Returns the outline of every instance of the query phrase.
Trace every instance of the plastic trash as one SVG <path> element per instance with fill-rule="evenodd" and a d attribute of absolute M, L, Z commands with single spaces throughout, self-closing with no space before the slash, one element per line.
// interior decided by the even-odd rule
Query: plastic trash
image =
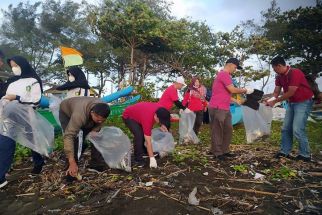
<path fill-rule="evenodd" d="M 131 170 L 131 144 L 130 140 L 127 135 L 125 135 L 121 129 L 116 127 L 104 127 L 98 132 L 90 132 L 86 138 L 93 143 L 96 148 L 102 155 L 105 161 L 110 168 L 122 169 L 128 172 L 132 171 Z"/>
<path fill-rule="evenodd" d="M 257 110 L 252 109 L 246 106 L 242 106 L 243 116 L 243 121 L 245 126 L 247 143 L 251 143 L 255 141 L 257 139 L 265 135 L 269 135 L 271 132 L 271 124 L 273 116 L 272 109 L 272 108 L 263 104 L 260 104 L 259 109 Z"/>
<path fill-rule="evenodd" d="M 197 196 L 195 196 L 197 192 L 197 187 L 194 187 L 191 193 L 189 194 L 188 203 L 192 205 L 199 205 L 200 200 L 195 197 Z"/>
<path fill-rule="evenodd" d="M 265 177 L 265 175 L 259 173 L 255 173 L 254 178 L 255 180 L 260 179 L 258 180 L 263 180 Z"/>
<path fill-rule="evenodd" d="M 151 135 L 153 151 L 159 153 L 160 157 L 163 157 L 173 152 L 173 151 L 175 147 L 174 139 L 171 133 L 169 132 L 162 132 L 159 128 L 156 128 L 152 129 L 152 137 Z"/>
<path fill-rule="evenodd" d="M 193 130 L 193 127 L 195 122 L 196 114 L 193 112 L 187 113 L 183 112 L 181 115 L 179 125 L 179 141 L 181 144 L 184 143 L 191 143 L 195 144 L 199 143 L 199 139 Z"/>
<path fill-rule="evenodd" d="M 61 126 L 59 118 L 59 111 L 60 105 L 62 101 L 62 99 L 58 97 L 51 94 L 49 96 L 50 100 L 49 98 L 49 108 L 51 111 L 58 125 Z"/>
<path fill-rule="evenodd" d="M 222 212 L 219 208 L 215 207 L 217 208 L 213 207 L 211 209 L 212 214 L 215 215 L 220 215 L 224 214 L 223 211 Z"/>
<path fill-rule="evenodd" d="M 43 116 L 38 113 L 30 106 L 22 104 L 17 101 L 6 101 L 0 100 L 0 134 L 8 137 L 16 141 L 22 145 L 33 150 L 34 151 L 46 156 L 49 156 L 49 153 L 53 151 L 54 135 L 54 128 Z"/>

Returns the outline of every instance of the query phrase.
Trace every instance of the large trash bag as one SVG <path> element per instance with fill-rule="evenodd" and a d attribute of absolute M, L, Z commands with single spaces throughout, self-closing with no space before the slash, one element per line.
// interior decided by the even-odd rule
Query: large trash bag
<path fill-rule="evenodd" d="M 121 129 L 116 127 L 104 127 L 98 132 L 90 132 L 86 138 L 93 143 L 96 148 L 102 155 L 105 161 L 110 168 L 122 169 L 128 172 L 132 171 L 131 170 L 131 144 L 130 140 L 127 135 L 125 135 Z"/>
<path fill-rule="evenodd" d="M 22 104 L 17 101 L 9 101 L 0 100 L 0 134 L 8 137 L 16 141 L 22 145 L 29 148 L 38 153 L 47 156 L 51 153 L 53 149 L 54 139 L 54 128 L 43 116 L 38 113 L 30 106 Z"/>
<path fill-rule="evenodd" d="M 162 131 L 158 128 L 154 128 L 152 131 L 152 143 L 153 151 L 159 153 L 160 157 L 163 157 L 173 152 L 173 151 L 175 147 L 174 139 L 171 133 L 169 132 L 164 132 Z"/>
<path fill-rule="evenodd" d="M 183 112 L 181 115 L 179 125 L 179 143 L 182 144 L 191 143 L 195 144 L 199 143 L 199 139 L 195 133 L 193 129 L 195 121 L 196 115 L 194 112 L 187 113 Z"/>
<path fill-rule="evenodd" d="M 51 111 L 58 125 L 61 127 L 61 124 L 59 118 L 59 111 L 60 105 L 62 101 L 62 99 L 58 97 L 51 94 L 52 95 L 49 95 L 50 100 L 49 101 L 49 108 Z"/>
<path fill-rule="evenodd" d="M 265 135 L 269 135 L 271 132 L 271 124 L 273 116 L 272 108 L 263 104 L 260 104 L 259 109 L 255 110 L 246 106 L 242 106 L 243 116 L 243 121 L 245 126 L 247 143 L 251 143 Z"/>

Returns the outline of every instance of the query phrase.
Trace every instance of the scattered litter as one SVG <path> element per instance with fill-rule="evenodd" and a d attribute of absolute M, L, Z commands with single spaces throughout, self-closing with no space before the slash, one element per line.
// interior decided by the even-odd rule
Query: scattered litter
<path fill-rule="evenodd" d="M 265 178 L 265 175 L 259 173 L 255 173 L 254 179 L 257 180 L 257 179 L 262 180 Z"/>
<path fill-rule="evenodd" d="M 219 208 L 215 207 L 217 208 L 212 207 L 211 210 L 212 214 L 215 215 L 222 215 L 223 214 L 223 210 L 222 212 Z"/>
<path fill-rule="evenodd" d="M 199 205 L 200 200 L 195 197 L 197 196 L 195 196 L 197 192 L 197 187 L 194 187 L 194 188 L 190 194 L 189 193 L 188 203 L 192 205 Z"/>
<path fill-rule="evenodd" d="M 145 185 L 146 186 L 148 187 L 153 185 L 153 182 L 151 180 L 150 182 L 146 182 Z"/>
<path fill-rule="evenodd" d="M 204 176 L 208 176 L 210 174 L 208 172 L 204 172 L 203 174 Z"/>

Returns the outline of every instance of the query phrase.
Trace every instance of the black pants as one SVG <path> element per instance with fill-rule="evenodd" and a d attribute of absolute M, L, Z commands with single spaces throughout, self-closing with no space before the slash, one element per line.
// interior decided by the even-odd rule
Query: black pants
<path fill-rule="evenodd" d="M 203 120 L 203 113 L 205 113 L 201 110 L 202 111 L 195 111 L 196 117 L 193 129 L 196 134 L 196 136 L 199 132 L 199 130 L 202 124 Z"/>
<path fill-rule="evenodd" d="M 137 122 L 131 119 L 124 119 L 123 117 L 123 120 L 125 124 L 129 129 L 134 136 L 133 142 L 134 146 L 134 158 L 136 161 L 140 161 L 143 160 L 143 155 L 146 154 L 147 154 L 147 150 L 145 146 L 144 145 L 145 140 L 144 135 L 143 129 L 141 125 Z"/>

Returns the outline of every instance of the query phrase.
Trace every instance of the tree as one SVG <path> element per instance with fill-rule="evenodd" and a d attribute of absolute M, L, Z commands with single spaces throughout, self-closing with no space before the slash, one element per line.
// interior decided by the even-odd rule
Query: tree
<path fill-rule="evenodd" d="M 271 24 L 267 26 L 267 34 L 270 40 L 281 42 L 282 46 L 276 52 L 292 62 L 297 61 L 298 63 L 296 66 L 300 67 L 305 73 L 311 73 L 316 74 L 320 72 L 322 67 L 322 27 L 321 23 L 322 11 L 322 5 L 318 3 L 315 7 L 298 8 L 294 10 L 287 11 L 279 15 Z M 276 33 L 276 28 L 280 29 L 277 35 Z"/>

